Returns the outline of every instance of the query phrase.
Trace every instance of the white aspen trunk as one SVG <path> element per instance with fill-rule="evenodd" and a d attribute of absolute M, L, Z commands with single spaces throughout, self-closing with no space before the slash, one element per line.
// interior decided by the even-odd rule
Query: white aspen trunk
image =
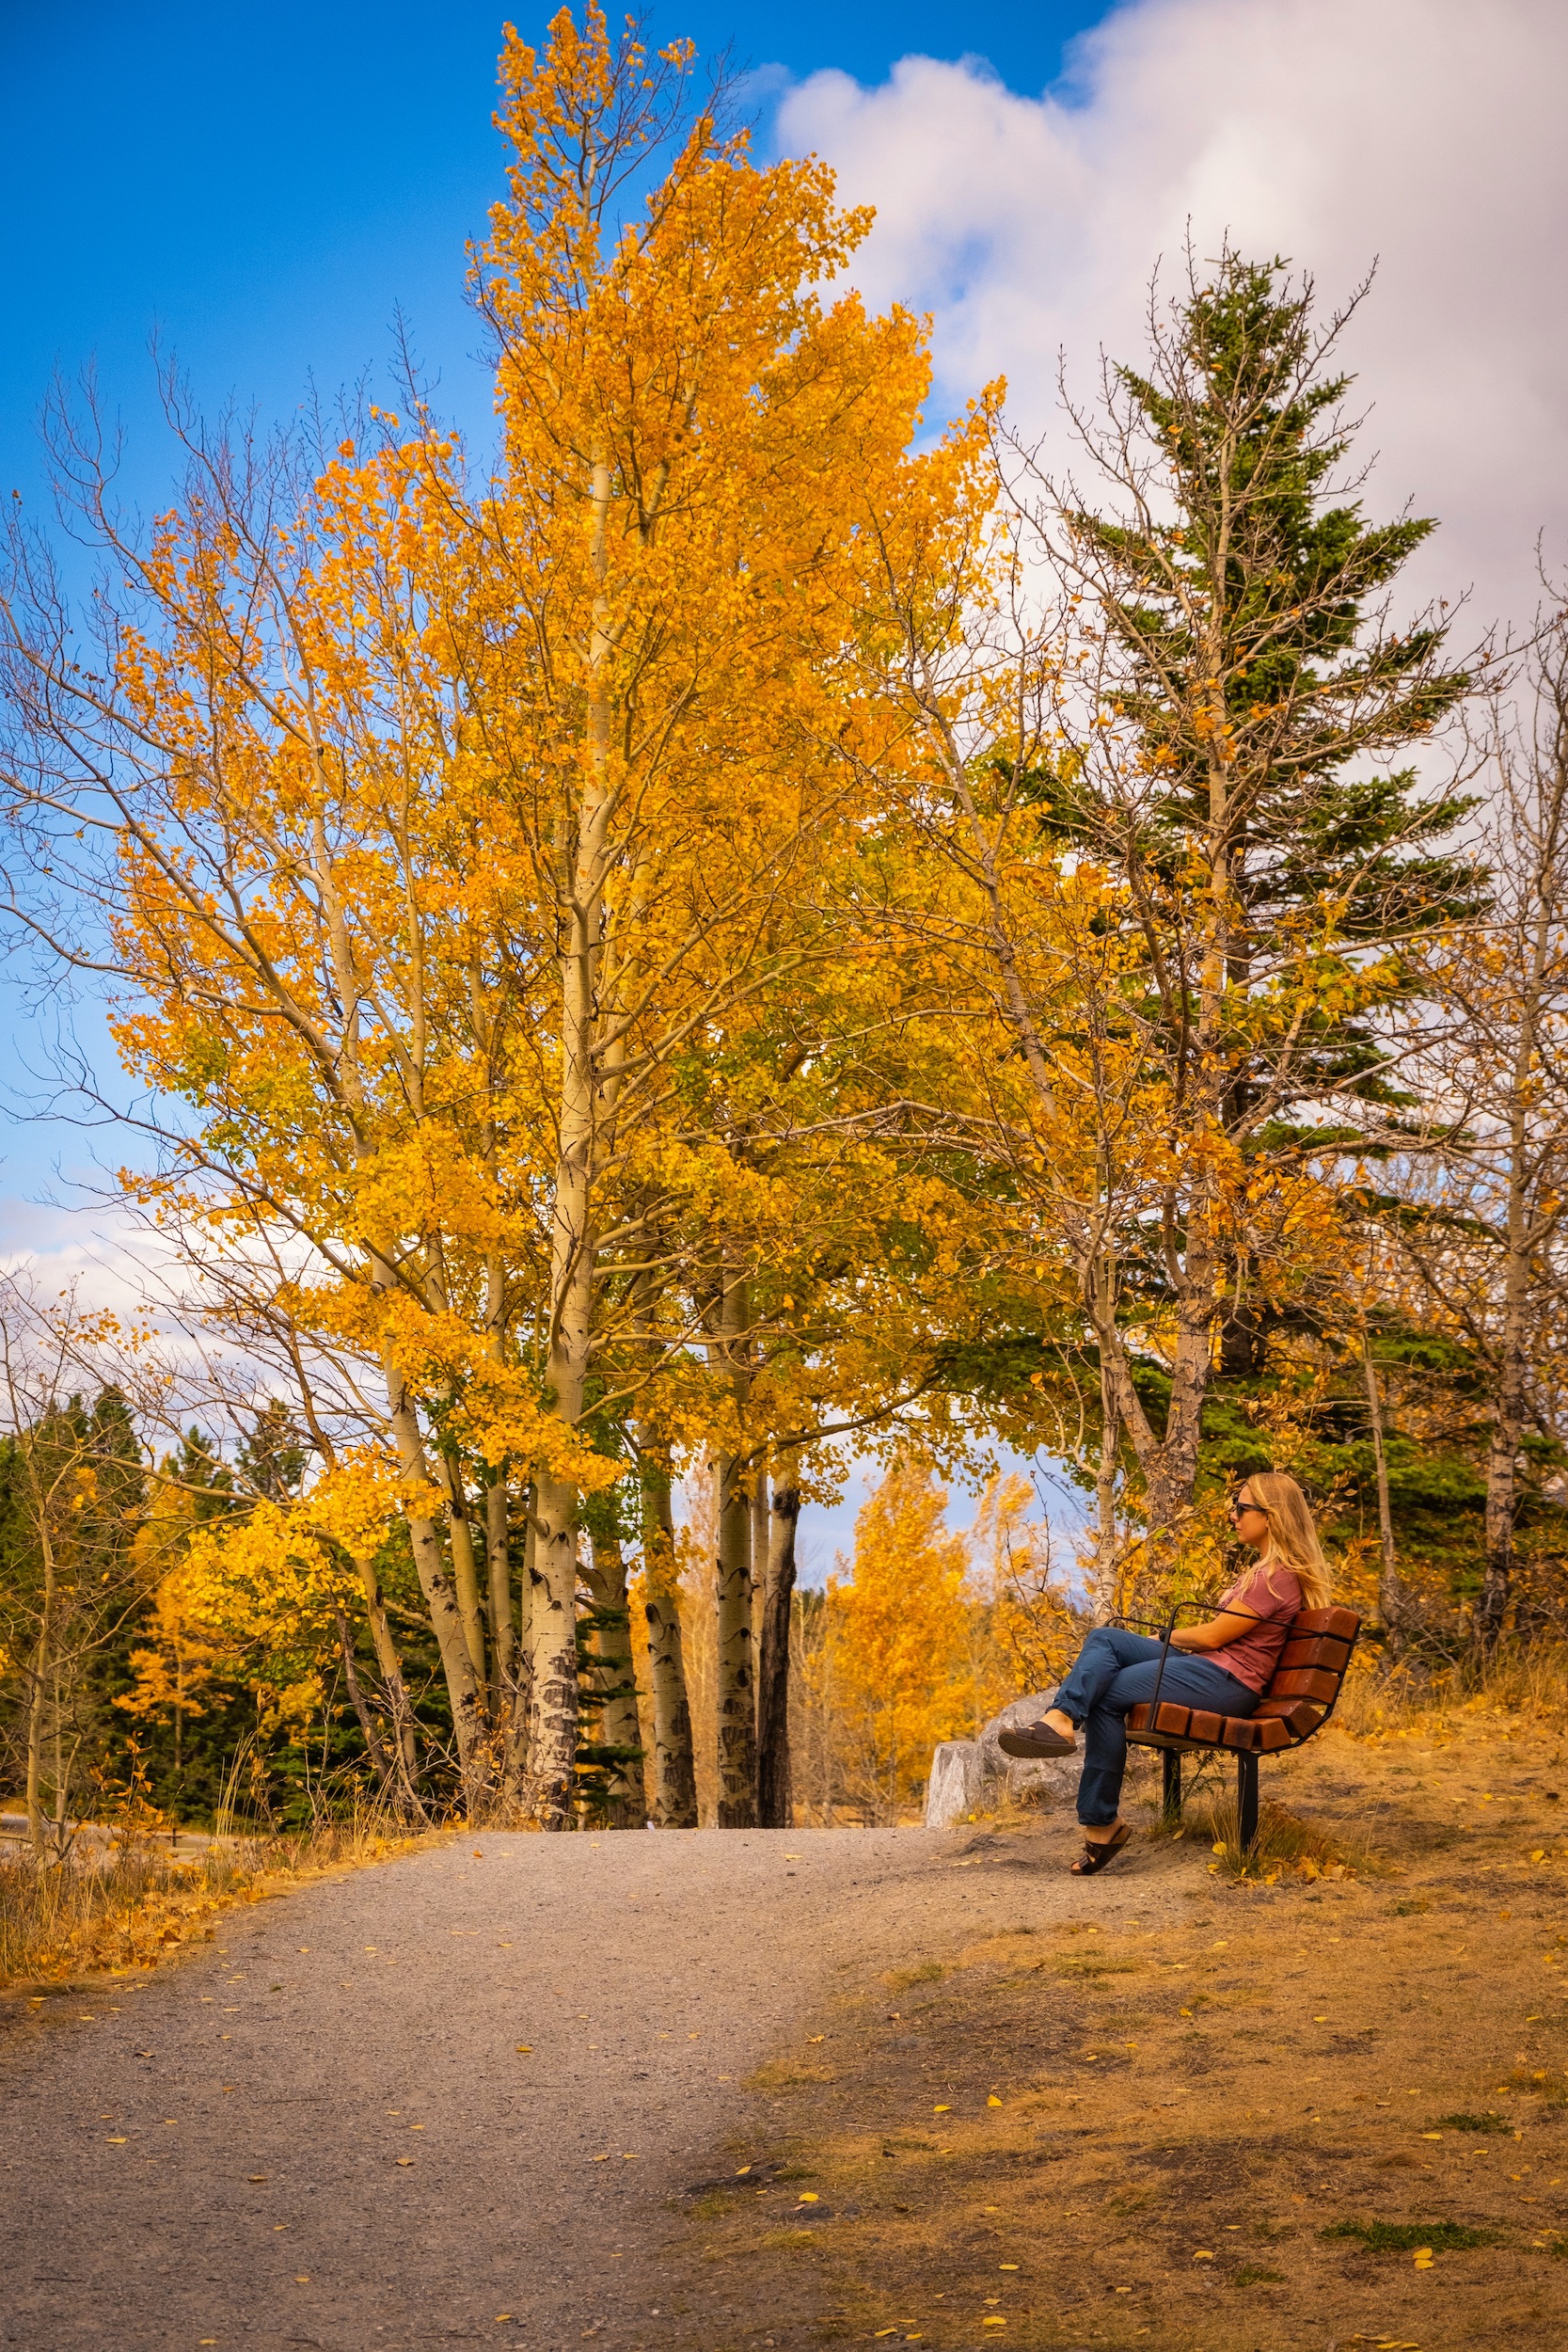
<path fill-rule="evenodd" d="M 421 1821 L 427 1818 L 417 1789 L 418 1760 L 415 1721 L 373 1558 L 360 1556 L 355 1564 L 361 1581 L 377 1664 L 392 1728 L 395 1779 L 403 1809 Z"/>
<path fill-rule="evenodd" d="M 436 1636 L 452 1714 L 458 1763 L 466 1804 L 471 1818 L 482 1809 L 485 1794 L 482 1720 L 477 1684 L 461 1614 L 435 1521 L 410 1509 L 407 1521 L 415 1566 Z M 389 1400 L 389 1422 L 403 1476 L 412 1484 L 428 1486 L 434 1485 L 415 1409 L 401 1374 L 388 1354 L 385 1366 Z"/>
<path fill-rule="evenodd" d="M 717 1701 L 718 1827 L 749 1828 L 756 1825 L 756 1732 L 752 1634 L 750 1483 L 734 1454 L 717 1456 L 714 1469 L 718 1524 L 717 1608 Z M 717 1344 L 709 1352 L 729 1370 L 738 1406 L 744 1399 L 746 1375 L 739 1354 L 747 1321 L 746 1286 L 743 1278 L 726 1275 L 719 1306 Z"/>
<path fill-rule="evenodd" d="M 514 1661 L 514 1687 L 509 1724 L 503 1751 L 503 1798 L 508 1811 L 525 1806 L 528 1780 L 536 1542 L 536 1490 L 531 1485 L 523 1495 L 524 1527 L 522 1565 L 518 1589 L 519 1629 Z"/>
<path fill-rule="evenodd" d="M 1528 1364 L 1527 1320 L 1529 1258 L 1523 1175 L 1524 1136 L 1516 1133 L 1510 1179 L 1503 1315 L 1487 1472 L 1485 1514 L 1485 1571 L 1476 1613 L 1477 1645 L 1485 1652 L 1495 1648 L 1503 1631 L 1511 1600 L 1517 1502 L 1517 1456 L 1526 1419 Z"/>
<path fill-rule="evenodd" d="M 490 1713 L 484 1624 L 477 1561 L 467 1501 L 459 1466 L 442 1448 L 436 1454 L 439 1481 L 448 1500 L 449 1532 L 454 1590 L 476 1686 L 478 1707 L 482 1715 Z"/>
<path fill-rule="evenodd" d="M 792 1761 L 789 1734 L 790 1644 L 793 1596 L 797 1571 L 796 1543 L 800 1507 L 799 1488 L 791 1481 L 773 1488 L 760 1630 L 758 1668 L 757 1737 L 758 1820 L 761 1827 L 787 1829 L 793 1825 Z M 760 1473 L 757 1484 L 766 1491 Z"/>
<path fill-rule="evenodd" d="M 648 1635 L 655 1723 L 654 1820 L 658 1828 L 695 1828 L 699 1822 L 690 1708 L 685 1666 L 675 1571 L 674 1532 L 668 1464 L 662 1457 L 645 1451 L 643 1479 L 643 1595 Z"/>
<path fill-rule="evenodd" d="M 1096 1483 L 1097 1517 L 1095 1583 L 1093 1613 L 1096 1623 L 1108 1623 L 1117 1610 L 1116 1574 L 1117 1545 L 1116 1486 L 1120 1423 L 1113 1372 L 1101 1345 L 1100 1375 L 1101 1416 L 1101 1436 Z M 1115 1271 L 1108 1257 L 1102 1254 L 1094 1277 L 1100 1305 L 1095 1324 L 1114 1329 L 1116 1313 Z"/>
<path fill-rule="evenodd" d="M 44 1568 L 44 1589 L 39 1637 L 30 1675 L 27 1724 L 25 1804 L 29 1836 L 37 1861 L 41 1865 L 46 1851 L 41 1795 L 41 1774 L 47 1691 L 53 1667 L 54 1619 L 57 1580 L 55 1556 L 46 1516 L 47 1506 L 34 1477 L 32 1481 L 38 1516 L 38 1529 Z"/>
<path fill-rule="evenodd" d="M 547 1386 L 556 1415 L 574 1430 L 580 1417 L 591 1354 L 594 1245 L 593 1201 L 598 1109 L 595 1045 L 597 970 L 602 946 L 611 791 L 612 720 L 607 680 L 613 650 L 610 624 L 608 536 L 612 487 L 610 467 L 601 457 L 592 467 L 587 507 L 590 557 L 598 583 L 588 648 L 586 741 L 570 873 L 562 877 L 562 1073 L 554 1187 Z M 537 1485 L 535 1570 L 531 1624 L 529 1790 L 534 1817 L 547 1829 L 563 1829 L 570 1820 L 578 1732 L 576 1624 L 578 1567 L 578 1495 L 576 1487 L 541 1470 Z"/>
<path fill-rule="evenodd" d="M 1556 866 L 1564 792 L 1560 766 L 1549 805 L 1544 843 L 1530 878 L 1533 906 L 1531 952 L 1511 1074 L 1504 1299 L 1487 1476 L 1485 1517 L 1486 1565 L 1474 1627 L 1477 1645 L 1484 1652 L 1495 1648 L 1503 1631 L 1511 1598 L 1517 1505 L 1517 1456 L 1526 1417 L 1528 1367 L 1528 1324 L 1531 1248 L 1528 1159 L 1531 1136 L 1527 1104 L 1541 1041 L 1542 1005 L 1557 898 Z"/>
<path fill-rule="evenodd" d="M 1364 1368 L 1373 1452 L 1380 1535 L 1379 1614 L 1391 1648 L 1398 1650 L 1403 1619 L 1403 1597 L 1397 1560 L 1387 1473 L 1381 1389 L 1369 1338 L 1364 1338 Z"/>
<path fill-rule="evenodd" d="M 595 1682 L 605 1700 L 599 1715 L 599 1740 L 604 1746 L 640 1751 L 641 1745 L 630 1635 L 626 1561 L 619 1541 L 594 1537 L 590 1548 L 589 1581 L 596 1610 L 615 1620 L 612 1626 L 601 1626 L 594 1635 Z M 609 1815 L 610 1826 L 620 1829 L 643 1827 L 648 1816 L 641 1753 L 612 1767 Z"/>
<path fill-rule="evenodd" d="M 495 1470 L 485 1491 L 484 1534 L 492 1661 L 494 1664 L 494 1713 L 498 1727 L 505 1737 L 515 1700 L 516 1636 L 514 1621 L 508 1476 L 508 1465 L 504 1462 Z"/>

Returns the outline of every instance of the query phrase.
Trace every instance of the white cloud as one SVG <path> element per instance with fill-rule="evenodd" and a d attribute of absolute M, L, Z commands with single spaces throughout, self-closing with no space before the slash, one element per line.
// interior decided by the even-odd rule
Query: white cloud
<path fill-rule="evenodd" d="M 817 151 L 837 167 L 844 198 L 878 206 L 878 224 L 853 272 L 871 300 L 898 298 L 935 314 L 940 395 L 949 412 L 984 378 L 1005 372 L 1019 421 L 1061 433 L 1054 393 L 1058 348 L 1077 391 L 1091 390 L 1101 350 L 1136 358 L 1148 274 L 1158 254 L 1177 261 L 1189 219 L 1199 253 L 1213 253 L 1224 230 L 1248 253 L 1284 252 L 1315 274 L 1324 300 L 1339 300 L 1377 259 L 1378 281 L 1345 346 L 1362 401 L 1374 404 L 1363 447 L 1380 453 L 1369 508 L 1386 514 L 1411 501 L 1444 525 L 1411 570 L 1421 595 L 1474 584 L 1476 620 L 1528 613 L 1534 603 L 1534 540 L 1544 530 L 1549 559 L 1568 558 L 1568 308 L 1561 300 L 1568 164 L 1560 110 L 1568 78 L 1568 9 L 1552 0 L 1133 0 L 1077 44 L 1068 82 L 1037 101 L 1018 96 L 975 68 L 907 57 L 883 87 L 864 90 L 840 72 L 819 72 L 784 96 L 776 120 L 783 151 Z"/>

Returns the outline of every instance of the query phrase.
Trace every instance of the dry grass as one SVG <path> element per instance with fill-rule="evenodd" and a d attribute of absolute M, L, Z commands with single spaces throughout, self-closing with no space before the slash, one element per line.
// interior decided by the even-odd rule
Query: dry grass
<path fill-rule="evenodd" d="M 1555 1723 L 1560 1720 L 1568 1679 L 1568 1645 L 1539 1640 L 1528 1645 L 1505 1645 L 1492 1659 L 1481 1662 L 1467 1655 L 1443 1665 L 1421 1660 L 1392 1662 L 1369 1650 L 1354 1660 L 1333 1720 L 1354 1739 L 1425 1732 L 1435 1736 L 1484 1723 Z"/>
<path fill-rule="evenodd" d="M 999 2341 L 1022 2352 L 1299 2352 L 1309 2344 L 1396 2343 L 1432 2352 L 1524 2352 L 1568 2340 L 1568 2074 L 1564 2074 L 1568 1797 L 1557 1724 L 1467 1716 L 1457 1738 L 1426 1712 L 1348 1739 L 1334 1730 L 1266 1772 L 1279 1800 L 1263 1816 L 1277 1883 L 1232 1874 L 1192 1826 L 1182 1840 L 1156 1829 L 1157 1782 L 1141 1790 L 1149 1820 L 1117 1874 L 1073 1894 L 1074 1917 L 1031 1899 L 1037 1869 L 1062 1870 L 1072 1851 L 1070 1821 L 1047 1816 L 985 1836 L 984 1870 L 1020 1925 L 948 1949 L 940 1977 L 906 1965 L 852 1979 L 763 2071 L 742 2130 L 712 2165 L 734 2181 L 673 2251 L 669 2352 L 739 2352 L 762 2333 L 783 2352 L 839 2340 L 918 2343 L 932 2352 Z M 803 2080 L 796 2054 L 823 2061 L 831 2081 Z"/>
<path fill-rule="evenodd" d="M 149 1968 L 194 1935 L 213 1932 L 206 1923 L 231 1905 L 260 1900 L 282 1883 L 374 1861 L 425 1840 L 411 1837 L 389 1817 L 366 1810 L 293 1836 L 238 1837 L 212 1844 L 186 1859 L 146 1836 L 135 1835 L 62 1863 L 39 1861 L 23 1847 L 0 1859 L 0 1992 L 90 1975 Z"/>
<path fill-rule="evenodd" d="M 1355 1832 L 1303 1820 L 1269 1798 L 1260 1803 L 1257 1838 L 1249 1850 L 1241 1848 L 1236 1797 L 1232 1794 L 1188 1809 L 1185 1834 L 1210 1844 L 1224 1875 L 1273 1886 L 1287 1875 L 1308 1881 L 1377 1873 L 1382 1860 Z"/>

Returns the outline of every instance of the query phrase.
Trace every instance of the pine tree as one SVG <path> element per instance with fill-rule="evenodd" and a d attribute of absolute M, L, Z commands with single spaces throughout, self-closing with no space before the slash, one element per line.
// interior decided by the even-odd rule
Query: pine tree
<path fill-rule="evenodd" d="M 1085 442 L 1118 494 L 1119 513 L 1099 513 L 1067 491 L 1048 496 L 1039 514 L 1062 582 L 1093 612 L 1072 688 L 1082 723 L 1088 689 L 1098 724 L 1074 729 L 1070 753 L 1039 765 L 1048 838 L 1096 860 L 1117 879 L 1128 936 L 1144 942 L 1133 988 L 1118 974 L 1125 1019 L 1138 1034 L 1139 1085 L 1159 1073 L 1174 1151 L 1162 1183 L 1120 1183 L 1116 1142 L 1101 1137 L 1102 1260 L 1084 1277 L 1106 1375 L 1106 1418 L 1132 1437 L 1154 1524 L 1170 1523 L 1190 1502 L 1211 1370 L 1255 1374 L 1278 1282 L 1266 1206 L 1356 1132 L 1357 1105 L 1399 1104 L 1383 1036 L 1388 1009 L 1420 983 L 1413 944 L 1478 904 L 1474 865 L 1444 847 L 1466 804 L 1453 789 L 1427 789 L 1414 766 L 1384 763 L 1429 737 L 1468 690 L 1469 673 L 1447 658 L 1441 612 L 1396 627 L 1388 596 L 1404 564 L 1435 527 L 1428 518 L 1370 522 L 1343 469 L 1355 430 L 1342 408 L 1351 379 L 1330 363 L 1351 309 L 1318 323 L 1311 282 L 1226 249 L 1207 283 L 1194 274 L 1168 321 L 1155 321 L 1148 370 L 1112 369 L 1103 422 L 1078 420 Z M 1138 1362 L 1127 1334 L 1161 1320 L 1175 1332 L 1163 1368 Z M 1162 1391 L 1163 1430 L 1148 1409 Z"/>

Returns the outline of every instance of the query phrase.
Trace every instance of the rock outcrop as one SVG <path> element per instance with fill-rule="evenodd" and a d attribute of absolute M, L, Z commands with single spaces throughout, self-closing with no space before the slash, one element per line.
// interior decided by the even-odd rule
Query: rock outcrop
<path fill-rule="evenodd" d="M 1006 1756 L 998 1744 L 1002 1731 L 1039 1718 L 1051 1703 L 1048 1694 L 1031 1694 L 1013 1701 L 984 1725 L 977 1740 L 943 1742 L 934 1753 L 928 1783 L 925 1826 L 934 1829 L 954 1826 L 975 1813 L 991 1810 L 1004 1801 L 1050 1807 L 1071 1801 L 1076 1791 L 1081 1764 L 1079 1756 L 1030 1761 Z"/>

